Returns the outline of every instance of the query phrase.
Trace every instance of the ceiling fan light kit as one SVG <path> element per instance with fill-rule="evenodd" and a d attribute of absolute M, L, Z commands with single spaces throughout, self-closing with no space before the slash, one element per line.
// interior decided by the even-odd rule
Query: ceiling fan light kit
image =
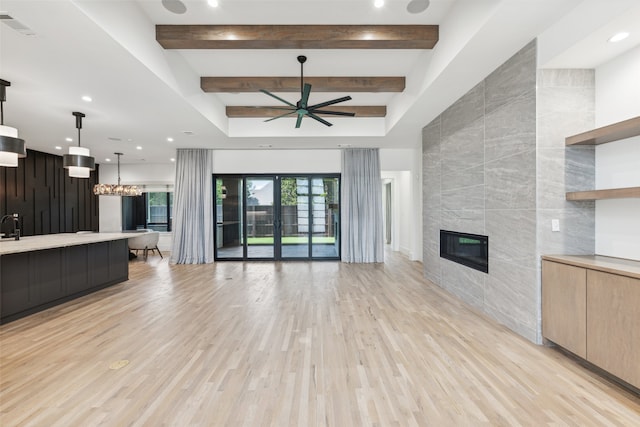
<path fill-rule="evenodd" d="M 0 79 L 0 166 L 9 167 L 18 167 L 18 158 L 22 158 L 26 157 L 26 148 L 25 141 L 19 138 L 17 129 L 9 126 L 4 126 L 4 111 L 3 107 L 6 100 L 6 87 L 11 86 L 10 82 Z"/>
<path fill-rule="evenodd" d="M 322 108 L 353 99 L 349 96 L 339 98 L 313 105 L 308 105 L 308 101 L 312 85 L 304 82 L 304 76 L 303 67 L 308 57 L 301 55 L 296 58 L 300 64 L 301 70 L 300 85 L 301 89 L 301 98 L 295 105 L 287 101 L 264 89 L 260 89 L 260 91 L 287 105 L 287 107 L 276 107 L 287 112 L 264 121 L 267 122 L 292 115 L 297 114 L 297 118 L 295 127 L 300 128 L 303 117 L 307 116 L 327 126 L 333 125 L 316 114 L 320 114 L 354 117 L 356 113 L 350 112 L 344 112 L 329 110 L 322 110 Z"/>
<path fill-rule="evenodd" d="M 76 127 L 78 130 L 78 147 L 69 146 L 69 153 L 63 156 L 63 168 L 68 169 L 69 177 L 82 178 L 89 178 L 91 170 L 95 170 L 95 160 L 92 156 L 91 158 L 89 149 L 80 146 L 81 141 L 80 136 L 80 131 L 82 127 L 82 119 L 86 115 L 80 112 L 75 112 L 71 113 L 76 117 Z"/>

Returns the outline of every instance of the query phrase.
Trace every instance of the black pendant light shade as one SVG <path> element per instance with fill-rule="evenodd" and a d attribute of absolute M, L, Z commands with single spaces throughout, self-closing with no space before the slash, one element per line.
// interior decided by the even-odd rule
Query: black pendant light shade
<path fill-rule="evenodd" d="M 80 146 L 80 130 L 82 127 L 82 119 L 86 115 L 77 111 L 72 113 L 76 118 L 76 127 L 78 130 L 78 147 L 69 146 L 69 154 L 65 154 L 63 157 L 63 167 L 69 170 L 69 177 L 86 178 L 90 177 L 90 171 L 95 170 L 95 159 L 90 156 L 89 149 Z"/>
<path fill-rule="evenodd" d="M 19 138 L 17 129 L 4 125 L 4 111 L 3 106 L 6 99 L 6 87 L 11 86 L 10 82 L 0 79 L 0 166 L 11 167 L 18 167 L 18 158 L 22 158 L 26 157 L 26 146 L 25 141 Z"/>

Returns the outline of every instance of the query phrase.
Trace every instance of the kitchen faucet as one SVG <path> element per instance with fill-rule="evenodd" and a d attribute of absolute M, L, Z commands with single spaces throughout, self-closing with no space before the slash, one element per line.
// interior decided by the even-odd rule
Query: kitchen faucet
<path fill-rule="evenodd" d="M 0 224 L 4 224 L 4 222 L 8 219 L 12 219 L 13 221 L 13 232 L 10 234 L 3 236 L 8 238 L 10 237 L 14 237 L 16 241 L 20 239 L 20 235 L 19 222 L 19 215 L 16 213 L 13 214 L 3 216 L 0 222 Z"/>

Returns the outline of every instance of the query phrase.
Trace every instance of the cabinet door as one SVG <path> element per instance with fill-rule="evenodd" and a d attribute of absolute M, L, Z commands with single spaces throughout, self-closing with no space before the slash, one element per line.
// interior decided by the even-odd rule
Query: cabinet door
<path fill-rule="evenodd" d="M 0 301 L 0 314 L 3 318 L 25 310 L 30 308 L 37 304 L 33 291 L 30 287 L 30 272 L 29 253 L 14 253 L 0 256 L 0 290 L 1 294 Z"/>
<path fill-rule="evenodd" d="M 129 260 L 128 258 L 129 252 L 127 239 L 123 239 L 121 240 L 115 240 L 110 242 L 109 249 L 109 262 L 110 272 L 109 279 L 110 283 L 117 283 L 128 279 L 128 264 Z"/>
<path fill-rule="evenodd" d="M 30 269 L 33 273 L 32 275 L 33 279 L 30 285 L 37 294 L 38 305 L 42 304 L 46 304 L 64 297 L 67 289 L 64 275 L 65 265 L 65 252 L 66 248 L 53 248 L 51 249 L 42 250 L 31 252 L 31 258 Z"/>
<path fill-rule="evenodd" d="M 587 308 L 589 315 L 587 321 L 587 360 L 591 362 L 636 387 L 640 387 L 640 280 L 618 275 L 589 270 L 587 280 Z"/>
<path fill-rule="evenodd" d="M 554 262 L 543 260 L 542 265 L 542 331 L 544 337 L 581 357 L 585 358 L 587 346 L 586 341 L 586 269 Z"/>

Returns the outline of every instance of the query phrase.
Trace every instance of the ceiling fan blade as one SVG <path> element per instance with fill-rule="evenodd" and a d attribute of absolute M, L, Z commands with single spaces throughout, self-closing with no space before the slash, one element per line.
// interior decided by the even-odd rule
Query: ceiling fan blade
<path fill-rule="evenodd" d="M 317 116 L 311 112 L 308 112 L 307 115 L 312 118 L 326 125 L 327 126 L 332 126 L 332 124 L 325 120 Z"/>
<path fill-rule="evenodd" d="M 296 128 L 300 128 L 302 120 L 304 114 L 300 113 L 298 113 L 298 117 L 296 123 Z"/>
<path fill-rule="evenodd" d="M 263 89 L 260 89 L 260 91 L 282 102 L 292 107 L 297 108 L 295 105 L 273 94 Z"/>
<path fill-rule="evenodd" d="M 304 110 L 305 109 L 307 108 L 308 100 L 310 94 L 311 88 L 311 84 L 305 83 L 303 89 L 301 100 L 301 106 Z"/>
<path fill-rule="evenodd" d="M 334 115 L 345 116 L 354 117 L 356 113 L 352 112 L 341 112 L 337 111 L 325 110 L 311 109 L 310 112 L 312 113 L 319 114 Z"/>
<path fill-rule="evenodd" d="M 313 110 L 327 106 L 346 101 L 353 99 L 349 96 L 345 96 L 345 97 L 340 98 L 310 106 L 306 109 L 309 110 Z"/>
<path fill-rule="evenodd" d="M 291 111 L 277 116 L 266 120 L 264 120 L 264 122 L 268 122 L 273 120 L 288 116 L 295 113 L 296 111 L 297 110 L 293 110 Z"/>

